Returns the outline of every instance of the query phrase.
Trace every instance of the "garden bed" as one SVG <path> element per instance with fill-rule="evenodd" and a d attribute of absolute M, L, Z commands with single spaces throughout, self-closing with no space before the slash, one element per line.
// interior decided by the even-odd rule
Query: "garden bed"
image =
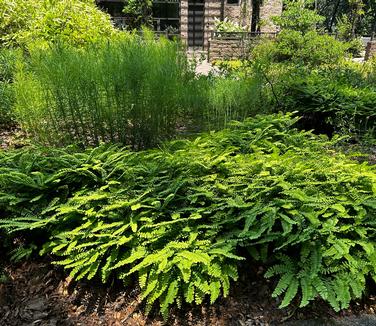
<path fill-rule="evenodd" d="M 316 30 L 322 18 L 298 1 L 291 1 L 275 23 L 282 29 L 277 38 L 253 47 L 247 61 L 238 64 L 224 63 L 216 74 L 196 75 L 195 60 L 188 60 L 180 43 L 158 38 L 146 30 L 141 34 L 114 31 L 108 17 L 82 2 L 61 1 L 61 6 L 26 6 L 27 1 L 22 0 L 15 6 L 3 6 L 11 21 L 13 12 L 21 30 L 13 29 L 13 23 L 0 28 L 5 31 L 0 52 L 0 125 L 9 129 L 0 132 L 0 253 L 0 325 L 231 325 L 375 325 L 376 279 L 376 141 L 376 60 L 360 64 L 349 60 L 349 53 L 356 52 L 356 43 L 339 41 Z M 62 13 L 68 19 L 63 28 L 49 24 Z M 19 11 L 25 14 L 19 24 Z M 86 29 L 87 21 L 95 29 Z"/>

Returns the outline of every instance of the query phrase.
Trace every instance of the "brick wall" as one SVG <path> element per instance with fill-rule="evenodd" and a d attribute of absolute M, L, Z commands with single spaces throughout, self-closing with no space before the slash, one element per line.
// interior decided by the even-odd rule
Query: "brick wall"
<path fill-rule="evenodd" d="M 188 39 L 188 0 L 181 0 L 180 3 L 180 34 L 181 40 L 185 43 L 187 43 Z"/>

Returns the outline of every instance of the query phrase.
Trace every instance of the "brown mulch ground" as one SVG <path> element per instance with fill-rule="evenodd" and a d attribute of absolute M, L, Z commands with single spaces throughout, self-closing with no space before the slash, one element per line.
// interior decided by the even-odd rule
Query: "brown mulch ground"
<path fill-rule="evenodd" d="M 16 126 L 11 126 L 13 127 L 5 128 L 0 128 L 0 149 L 16 148 L 21 147 L 28 143 L 29 142 L 27 139 L 26 135 Z"/>
<path fill-rule="evenodd" d="M 197 307 L 183 307 L 181 311 L 176 310 L 172 311 L 169 321 L 165 322 L 155 313 L 148 317 L 143 314 L 143 307 L 139 300 L 138 291 L 131 287 L 126 288 L 118 284 L 104 285 L 84 282 L 76 283 L 67 278 L 62 270 L 49 264 L 46 260 L 35 262 L 28 262 L 18 265 L 12 265 L 5 267 L 10 280 L 0 285 L 0 325 L 5 326 L 47 325 L 51 326 L 96 325 L 132 325 L 142 326 L 146 325 L 155 326 L 159 325 L 220 326 L 247 326 L 280 325 L 287 321 L 292 322 L 298 320 L 319 320 L 318 325 L 324 325 L 325 320 L 339 320 L 343 317 L 362 314 L 373 314 L 376 309 L 376 298 L 370 295 L 366 300 L 353 303 L 352 308 L 336 315 L 327 305 L 321 302 L 316 302 L 308 309 L 277 309 L 278 301 L 270 297 L 273 285 L 262 278 L 263 269 L 248 267 L 240 273 L 246 277 L 234 284 L 230 296 L 211 306 L 207 303 Z M 298 325 L 308 325 L 304 322 Z"/>
<path fill-rule="evenodd" d="M 163 320 L 155 313 L 148 317 L 143 314 L 143 306 L 139 299 L 138 289 L 127 289 L 120 284 L 104 285 L 84 282 L 76 283 L 64 275 L 63 271 L 44 261 L 39 262 L 26 262 L 17 266 L 7 266 L 6 271 L 9 276 L 9 281 L 4 284 L 0 285 L 0 325 L 104 325 L 164 325 Z M 168 325 L 242 325 L 241 320 L 246 325 L 267 325 L 275 321 L 280 321 L 284 316 L 283 312 L 277 309 L 277 303 L 271 299 L 269 285 L 265 283 L 259 287 L 253 280 L 247 287 L 241 286 L 234 289 L 232 296 L 212 306 L 205 304 L 200 307 L 185 307 L 180 311 L 172 311 Z M 261 270 L 253 271 L 258 279 Z M 252 319 L 253 323 L 246 324 L 248 319 Z"/>

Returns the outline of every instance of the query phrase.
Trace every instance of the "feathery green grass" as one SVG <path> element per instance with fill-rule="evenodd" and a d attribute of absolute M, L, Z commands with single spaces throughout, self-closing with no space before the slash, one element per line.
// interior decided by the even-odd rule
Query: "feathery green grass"
<path fill-rule="evenodd" d="M 153 35 L 146 34 L 142 36 L 127 33 L 114 39 L 109 43 L 90 45 L 82 49 L 76 49 L 60 45 L 48 51 L 36 51 L 31 53 L 29 59 L 18 72 L 16 85 L 17 103 L 16 113 L 21 125 L 39 141 L 46 144 L 63 145 L 75 142 L 87 145 L 97 145 L 102 142 L 128 144 L 135 148 L 144 148 L 154 146 L 162 140 L 173 138 L 178 132 L 222 128 L 230 121 L 234 119 L 240 120 L 254 113 L 262 85 L 253 77 L 243 79 L 215 77 L 197 77 L 180 44 L 163 39 L 155 40 Z"/>

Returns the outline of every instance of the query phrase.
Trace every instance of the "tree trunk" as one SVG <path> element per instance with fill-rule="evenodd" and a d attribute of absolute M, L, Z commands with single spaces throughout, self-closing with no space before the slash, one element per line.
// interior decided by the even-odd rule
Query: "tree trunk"
<path fill-rule="evenodd" d="M 221 9 L 220 20 L 223 21 L 224 21 L 224 12 L 225 4 L 225 0 L 221 0 Z"/>
<path fill-rule="evenodd" d="M 338 11 L 341 1 L 342 0 L 337 0 L 337 1 L 334 7 L 331 19 L 329 25 L 329 31 L 332 32 L 333 30 L 333 25 L 335 21 Z"/>

